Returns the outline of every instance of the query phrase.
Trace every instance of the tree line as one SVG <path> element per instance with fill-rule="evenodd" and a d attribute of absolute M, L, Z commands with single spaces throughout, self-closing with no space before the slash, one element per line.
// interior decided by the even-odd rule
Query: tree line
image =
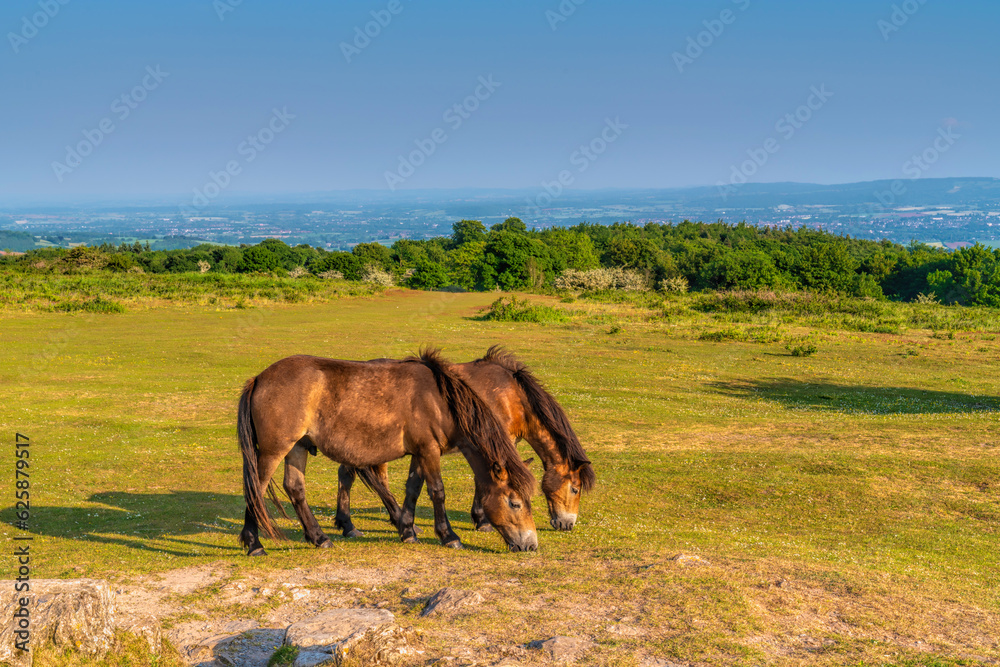
<path fill-rule="evenodd" d="M 523 290 L 552 288 L 560 275 L 606 269 L 627 270 L 650 290 L 683 285 L 695 290 L 802 290 L 898 300 L 936 299 L 946 303 L 1000 306 L 1000 251 L 977 245 L 953 252 L 916 242 L 906 245 L 841 236 L 805 227 L 761 227 L 745 224 L 682 222 L 678 224 L 590 224 L 532 230 L 516 217 L 488 228 L 478 220 L 456 221 L 450 235 L 423 240 L 400 239 L 389 247 L 376 243 L 359 243 L 350 251 L 329 251 L 307 245 L 290 246 L 279 239 L 267 239 L 256 245 L 224 246 L 205 244 L 183 250 L 152 250 L 142 244 L 33 250 L 22 256 L 0 258 L 1 264 L 13 269 L 37 271 L 69 271 L 91 269 L 156 273 L 206 272 L 225 273 L 264 273 L 392 282 L 416 289 Z"/>

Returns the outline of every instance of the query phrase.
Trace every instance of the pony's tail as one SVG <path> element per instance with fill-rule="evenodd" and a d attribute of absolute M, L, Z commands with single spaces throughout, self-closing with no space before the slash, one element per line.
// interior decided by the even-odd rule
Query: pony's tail
<path fill-rule="evenodd" d="M 383 492 L 388 493 L 389 491 L 383 484 L 381 480 L 374 472 L 372 468 L 365 467 L 363 468 L 354 468 L 358 478 L 368 490 L 380 496 Z"/>
<path fill-rule="evenodd" d="M 595 486 L 596 478 L 592 465 L 571 425 L 565 412 L 552 395 L 548 393 L 537 379 L 525 365 L 500 347 L 495 345 L 488 350 L 482 360 L 499 365 L 510 372 L 526 396 L 533 412 L 552 436 L 571 469 L 578 472 L 582 490 L 589 491 Z"/>
<path fill-rule="evenodd" d="M 398 528 L 401 511 L 401 508 L 389 489 L 384 479 L 380 474 L 376 473 L 376 467 L 365 467 L 363 468 L 355 468 L 357 476 L 365 486 L 379 497 L 388 512 L 390 522 Z"/>
<path fill-rule="evenodd" d="M 447 401 L 453 417 L 459 427 L 469 438 L 487 462 L 498 462 L 507 472 L 508 484 L 526 499 L 530 499 L 535 489 L 535 478 L 521 459 L 508 433 L 491 408 L 463 379 L 456 374 L 436 350 L 424 350 L 418 359 L 432 371 L 439 387 Z"/>
<path fill-rule="evenodd" d="M 256 380 L 255 376 L 246 382 L 238 404 L 237 427 L 239 445 L 243 461 L 243 490 L 247 508 L 253 515 L 260 529 L 271 539 L 287 539 L 283 532 L 272 521 L 265 504 L 265 490 L 261 488 L 257 466 L 259 450 L 250 405 Z M 239 539 L 242 545 L 248 548 L 252 545 L 246 543 L 247 537 L 241 532 Z M 274 499 L 273 488 L 268 489 Z"/>

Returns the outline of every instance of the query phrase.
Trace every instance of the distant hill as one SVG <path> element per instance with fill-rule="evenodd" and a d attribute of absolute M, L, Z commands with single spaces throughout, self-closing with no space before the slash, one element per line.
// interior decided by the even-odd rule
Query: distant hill
<path fill-rule="evenodd" d="M 0 250 L 7 250 L 17 252 L 23 252 L 36 248 L 35 239 L 33 235 L 23 232 L 0 230 Z"/>
<path fill-rule="evenodd" d="M 877 202 L 876 193 L 889 190 L 895 181 L 889 179 L 830 185 L 792 182 L 743 184 L 724 198 L 716 185 L 679 188 L 613 188 L 589 190 L 566 189 L 551 202 L 551 206 L 563 207 L 579 205 L 611 205 L 615 203 L 674 203 L 696 208 L 714 209 L 728 207 L 748 208 L 777 206 L 782 204 L 851 206 Z M 442 207 L 461 210 L 463 215 L 473 215 L 479 210 L 494 213 L 498 205 L 518 206 L 542 192 L 540 187 L 513 189 L 479 188 L 389 191 L 385 190 L 326 191 L 305 193 L 242 193 L 218 197 L 217 205 L 205 209 L 204 216 L 231 210 L 275 211 L 335 204 L 346 207 L 358 205 L 374 206 L 378 209 L 403 208 L 418 210 L 428 207 Z M 904 206 L 966 204 L 988 200 L 1000 202 L 1000 179 L 988 177 L 945 178 L 898 179 L 906 190 L 897 200 Z M 54 214 L 74 211 L 130 213 L 153 212 L 176 216 L 180 205 L 162 199 L 113 199 L 102 197 L 92 201 L 76 199 L 71 202 L 54 199 L 37 202 L 0 200 L 0 210 Z M 6 216 L 0 215 L 0 225 L 4 224 Z"/>
<path fill-rule="evenodd" d="M 766 208 L 781 205 L 813 205 L 860 206 L 879 202 L 878 193 L 890 191 L 896 180 L 881 180 L 843 184 L 829 185 L 798 183 L 749 183 L 738 187 L 723 200 L 718 187 L 705 187 L 658 191 L 665 198 L 694 207 L 718 208 L 723 207 L 752 208 Z M 987 201 L 1000 202 L 1000 178 L 940 178 L 936 179 L 898 179 L 905 190 L 895 198 L 895 206 L 968 205 Z"/>

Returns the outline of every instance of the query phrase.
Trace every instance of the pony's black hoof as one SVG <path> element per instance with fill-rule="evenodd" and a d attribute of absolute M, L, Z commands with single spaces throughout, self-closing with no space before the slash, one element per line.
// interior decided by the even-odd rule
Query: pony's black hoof
<path fill-rule="evenodd" d="M 253 550 L 248 553 L 248 556 L 253 557 L 266 556 L 267 554 L 266 550 L 262 547 Z"/>
<path fill-rule="evenodd" d="M 458 550 L 463 549 L 463 544 L 459 539 L 455 539 L 444 544 L 445 547 Z"/>
<path fill-rule="evenodd" d="M 477 525 L 476 530 L 482 532 L 490 532 L 494 530 L 494 528 L 491 523 L 488 522 Z"/>
<path fill-rule="evenodd" d="M 415 544 L 419 543 L 418 539 L 414 536 L 410 536 L 402 538 L 402 542 L 404 543 L 411 544 Z"/>
<path fill-rule="evenodd" d="M 359 538 L 364 536 L 364 532 L 360 530 L 355 528 L 344 532 L 344 537 L 349 538 Z"/>
<path fill-rule="evenodd" d="M 317 548 L 324 549 L 328 549 L 333 547 L 333 543 L 330 539 L 326 539 L 326 540 L 317 545 L 316 544 Z"/>

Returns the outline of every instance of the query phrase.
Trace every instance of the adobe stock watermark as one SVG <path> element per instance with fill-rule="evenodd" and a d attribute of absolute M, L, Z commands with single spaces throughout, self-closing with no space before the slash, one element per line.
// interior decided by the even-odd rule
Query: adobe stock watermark
<path fill-rule="evenodd" d="M 916 180 L 920 178 L 949 151 L 962 136 L 955 131 L 957 121 L 950 121 L 938 128 L 937 135 L 931 144 L 918 153 L 914 154 L 902 164 L 901 170 L 903 175 L 909 180 Z M 873 193 L 877 203 L 871 203 L 868 207 L 868 213 L 873 215 L 884 212 L 890 207 L 894 205 L 901 196 L 907 192 L 907 187 L 904 179 L 897 179 L 892 182 L 887 190 L 877 191 Z"/>
<path fill-rule="evenodd" d="M 18 432 L 12 442 L 14 449 L 14 497 L 16 498 L 14 527 L 20 532 L 14 535 L 12 548 L 17 576 L 14 582 L 13 591 L 14 595 L 8 607 L 8 613 L 12 618 L 11 633 L 16 651 L 31 652 L 32 619 L 31 612 L 33 597 L 31 589 L 32 570 L 31 555 L 31 543 L 34 537 L 29 534 L 31 526 L 31 438 Z"/>
<path fill-rule="evenodd" d="M 259 339 L 260 334 L 268 320 L 272 315 L 272 311 L 255 308 L 249 308 L 251 309 L 240 310 L 237 316 L 236 323 L 233 333 L 234 342 L 252 342 Z"/>
<path fill-rule="evenodd" d="M 47 26 L 51 20 L 59 13 L 62 7 L 68 4 L 71 0 L 39 0 L 38 5 L 40 11 L 35 12 L 29 16 L 23 16 L 20 30 L 16 33 L 12 31 L 8 33 L 7 37 L 13 51 L 17 55 L 23 46 L 27 45 L 31 39 L 38 35 L 40 30 Z"/>
<path fill-rule="evenodd" d="M 103 141 L 117 129 L 114 118 L 121 122 L 125 121 L 140 104 L 145 101 L 150 93 L 158 88 L 166 78 L 170 76 L 169 72 L 165 72 L 158 66 L 146 66 L 146 73 L 141 82 L 128 91 L 115 98 L 110 105 L 110 110 L 113 115 L 104 117 L 91 129 L 82 130 L 83 139 L 75 144 L 66 146 L 66 155 L 63 162 L 53 161 L 51 166 L 58 182 L 62 183 L 65 177 L 83 164 L 84 160 L 94 152 Z"/>
<path fill-rule="evenodd" d="M 372 43 L 374 39 L 381 35 L 383 30 L 390 25 L 394 17 L 400 14 L 405 8 L 401 0 L 390 0 L 384 9 L 370 11 L 373 20 L 367 22 L 363 26 L 355 26 L 353 39 L 349 42 L 342 41 L 339 46 L 348 64 Z"/>
<path fill-rule="evenodd" d="M 810 93 L 805 102 L 793 111 L 785 114 L 775 122 L 774 129 L 778 136 L 770 136 L 759 146 L 747 150 L 748 159 L 739 164 L 732 164 L 728 183 L 721 180 L 716 183 L 719 194 L 724 201 L 733 194 L 763 167 L 767 164 L 772 156 L 780 151 L 783 141 L 791 140 L 799 130 L 803 128 L 829 100 L 834 94 L 823 85 L 810 87 Z"/>
<path fill-rule="evenodd" d="M 185 216 L 195 215 L 231 185 L 233 178 L 241 174 L 245 165 L 252 163 L 275 139 L 280 134 L 285 131 L 296 116 L 288 111 L 287 106 L 281 109 L 273 108 L 271 116 L 261 129 L 249 136 L 237 146 L 236 151 L 240 159 L 231 159 L 218 171 L 209 171 L 207 181 L 200 187 L 194 188 L 190 206 L 182 205 L 180 211 Z"/>
<path fill-rule="evenodd" d="M 876 25 L 883 37 L 884 41 L 888 42 L 892 34 L 898 31 L 926 4 L 927 0 L 904 0 L 902 3 L 892 5 L 890 15 L 888 19 L 878 19 Z"/>
<path fill-rule="evenodd" d="M 213 0 L 213 7 L 220 21 L 220 22 L 225 20 L 227 14 L 234 12 L 243 2 L 243 0 Z"/>
<path fill-rule="evenodd" d="M 560 24 L 568 21 L 571 16 L 574 15 L 578 7 L 584 4 L 587 0 L 562 0 L 555 10 L 550 9 L 545 12 L 545 17 L 549 24 L 552 31 L 556 31 Z"/>
<path fill-rule="evenodd" d="M 733 10 L 728 8 L 721 11 L 718 18 L 703 20 L 704 29 L 693 36 L 688 36 L 686 48 L 682 51 L 676 51 L 671 55 L 679 73 L 683 73 L 685 68 L 693 63 L 703 55 L 705 51 L 713 46 L 718 38 L 725 32 L 726 27 L 736 22 L 739 14 Z M 730 0 L 741 12 L 746 11 L 750 6 L 752 0 Z"/>
<path fill-rule="evenodd" d="M 549 206 L 563 193 L 565 188 L 570 186 L 576 181 L 576 174 L 585 173 L 601 155 L 605 153 L 611 144 L 615 143 L 629 126 L 616 117 L 615 119 L 607 118 L 604 126 L 597 136 L 587 143 L 579 146 L 569 157 L 569 162 L 576 170 L 565 169 L 559 172 L 552 182 L 541 181 L 542 190 L 537 195 L 526 199 L 528 213 L 537 217 L 541 215 L 543 208 Z"/>
<path fill-rule="evenodd" d="M 384 175 L 389 190 L 394 191 L 416 172 L 441 145 L 448 141 L 450 136 L 443 126 L 433 129 L 426 138 L 414 140 L 415 148 L 405 155 L 399 155 L 397 168 L 393 171 L 385 170 Z M 472 93 L 459 102 L 452 105 L 443 112 L 442 119 L 452 132 L 459 130 L 463 125 L 480 107 L 482 103 L 490 99 L 502 83 L 495 80 L 492 74 L 478 77 L 478 84 Z"/>

